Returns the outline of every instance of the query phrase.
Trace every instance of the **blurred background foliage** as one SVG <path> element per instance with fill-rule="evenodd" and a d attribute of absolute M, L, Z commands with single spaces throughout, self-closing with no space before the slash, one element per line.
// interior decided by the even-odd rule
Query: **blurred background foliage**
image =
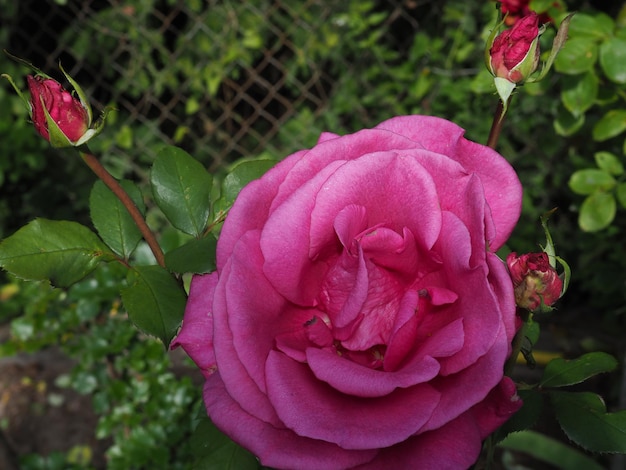
<path fill-rule="evenodd" d="M 0 1 L 0 44 L 60 80 L 58 61 L 84 88 L 96 109 L 115 106 L 107 128 L 91 147 L 114 174 L 145 186 L 156 149 L 163 141 L 183 147 L 216 174 L 239 158 L 263 156 L 280 159 L 295 150 L 313 145 L 322 130 L 345 134 L 401 114 L 417 113 L 441 116 L 461 125 L 471 140 L 486 142 L 497 99 L 483 62 L 484 43 L 497 18 L 496 2 L 456 0 L 260 0 L 248 1 L 104 0 Z M 546 81 L 518 88 L 507 116 L 498 149 L 517 169 L 525 189 L 523 216 L 507 247 L 518 252 L 536 251 L 543 238 L 539 215 L 557 206 L 550 223 L 558 254 L 569 262 L 574 272 L 570 289 L 555 313 L 543 319 L 553 350 L 566 356 L 599 349 L 624 357 L 626 273 L 624 160 L 626 121 L 626 9 L 621 1 L 567 0 L 566 9 L 580 13 L 573 19 L 569 42 Z M 11 420 L 0 412 L 0 428 L 22 468 L 188 468 L 191 451 L 188 440 L 201 404 L 197 375 L 178 372 L 157 341 L 142 336 L 127 322 L 117 294 L 124 276 L 110 265 L 67 291 L 54 290 L 43 284 L 22 282 L 0 272 L 1 357 L 59 349 L 73 360 L 73 367 L 56 378 L 55 386 L 90 396 L 98 424 L 80 444 L 43 455 L 38 448 L 25 451 L 11 440 Z M 22 104 L 4 80 L 0 91 L 0 195 L 0 239 L 36 217 L 76 220 L 89 225 L 87 203 L 93 177 L 71 153 L 54 150 L 35 134 Z M 610 406 L 620 403 L 619 373 L 599 385 Z M 0 54 L 0 72 L 19 78 L 28 71 Z M 542 39 L 543 50 L 549 49 L 555 29 L 549 27 Z M 148 222 L 159 230 L 161 220 L 148 209 Z M 554 2 L 535 0 L 533 4 L 541 10 Z M 162 244 L 176 235 L 162 230 Z"/>

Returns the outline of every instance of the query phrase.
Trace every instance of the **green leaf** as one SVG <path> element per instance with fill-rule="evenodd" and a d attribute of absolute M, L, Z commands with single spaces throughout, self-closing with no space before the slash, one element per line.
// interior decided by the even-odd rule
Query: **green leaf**
<path fill-rule="evenodd" d="M 562 102 L 566 109 L 571 112 L 573 116 L 578 117 L 593 105 L 598 94 L 598 79 L 592 71 L 587 73 L 571 76 L 563 76 L 563 88 L 561 94 Z"/>
<path fill-rule="evenodd" d="M 588 195 L 598 191 L 607 191 L 612 189 L 616 185 L 616 181 L 614 177 L 606 171 L 601 169 L 590 168 L 576 171 L 572 174 L 568 183 L 570 188 L 577 194 Z"/>
<path fill-rule="evenodd" d="M 171 223 L 180 230 L 196 237 L 200 237 L 206 226 L 210 211 L 210 195 L 212 183 L 212 177 L 200 163 L 180 148 L 170 146 L 166 146 L 159 151 L 152 167 L 150 178 L 154 197 L 157 204 Z"/>
<path fill-rule="evenodd" d="M 584 13 L 578 13 L 574 16 L 569 29 L 569 33 L 572 38 L 587 38 L 600 41 L 608 39 L 615 26 L 612 19 L 606 15 L 592 15 Z"/>
<path fill-rule="evenodd" d="M 510 450 L 524 453 L 529 455 L 540 461 L 550 464 L 556 468 L 564 470 L 580 469 L 591 470 L 602 470 L 605 468 L 589 457 L 578 450 L 568 446 L 552 438 L 533 431 L 525 431 L 509 435 L 506 439 L 498 444 L 499 447 Z"/>
<path fill-rule="evenodd" d="M 210 420 L 205 418 L 200 420 L 190 439 L 190 443 L 193 453 L 197 459 L 192 468 L 194 470 L 258 470 L 259 464 L 255 456 L 245 449 L 236 444 L 219 430 Z"/>
<path fill-rule="evenodd" d="M 529 342 L 531 347 L 535 345 L 539 339 L 540 333 L 540 324 L 530 319 L 529 318 L 526 332 L 525 330 L 525 335 Z"/>
<path fill-rule="evenodd" d="M 599 56 L 600 64 L 608 79 L 616 83 L 621 84 L 626 83 L 626 40 L 615 37 L 613 37 L 602 43 L 600 47 Z"/>
<path fill-rule="evenodd" d="M 28 280 L 48 280 L 55 286 L 66 287 L 78 281 L 94 270 L 100 261 L 111 260 L 113 256 L 102 241 L 88 228 L 75 222 L 63 221 L 54 221 L 43 219 L 36 219 L 0 243 L 0 266 L 19 277 Z"/>
<path fill-rule="evenodd" d="M 596 192 L 587 197 L 583 202 L 581 206 L 578 222 L 582 230 L 590 232 L 598 231 L 607 227 L 614 219 L 616 211 L 616 201 L 613 194 L 602 192 Z"/>
<path fill-rule="evenodd" d="M 566 435 L 577 444 L 591 452 L 610 453 L 626 453 L 626 410 L 613 413 L 607 413 L 605 404 L 600 396 L 589 392 L 574 392 L 554 391 L 549 394 L 558 421 Z"/>
<path fill-rule="evenodd" d="M 626 128 L 626 110 L 611 110 L 604 115 L 594 126 L 592 132 L 593 139 L 596 141 L 603 141 L 621 134 Z"/>
<path fill-rule="evenodd" d="M 583 125 L 585 121 L 585 115 L 583 114 L 578 117 L 573 116 L 570 112 L 566 110 L 564 106 L 560 106 L 558 111 L 557 118 L 553 124 L 556 134 L 563 136 L 570 136 L 576 133 Z"/>
<path fill-rule="evenodd" d="M 232 167 L 222 183 L 222 189 L 220 198 L 216 201 L 215 208 L 216 213 L 227 211 L 234 202 L 242 188 L 252 181 L 261 177 L 271 168 L 276 164 L 276 160 L 270 159 L 259 159 L 257 160 L 248 160 L 237 163 Z"/>
<path fill-rule="evenodd" d="M 618 364 L 615 358 L 608 354 L 601 352 L 591 352 L 573 360 L 568 360 L 560 358 L 554 359 L 548 363 L 545 369 L 539 385 L 543 387 L 561 387 L 576 384 L 582 382 L 595 375 L 614 370 Z"/>
<path fill-rule="evenodd" d="M 557 56 L 554 63 L 555 68 L 558 72 L 566 74 L 577 74 L 586 72 L 592 69 L 598 57 L 598 45 L 594 40 L 587 38 L 569 38 Z"/>
<path fill-rule="evenodd" d="M 624 167 L 619 158 L 615 155 L 609 152 L 603 151 L 594 154 L 594 158 L 599 168 L 615 176 L 621 176 L 624 172 Z"/>
<path fill-rule="evenodd" d="M 616 189 L 616 197 L 620 204 L 623 208 L 626 208 L 626 182 L 621 182 L 623 183 L 619 183 Z"/>
<path fill-rule="evenodd" d="M 215 258 L 217 241 L 211 234 L 206 237 L 201 239 L 193 239 L 181 246 L 172 250 L 165 254 L 165 259 L 166 265 L 171 271 L 179 273 L 207 273 L 215 270 Z"/>
<path fill-rule="evenodd" d="M 117 254 L 127 260 L 142 238 L 142 234 L 125 207 L 107 186 L 100 180 L 93 185 L 89 201 L 91 218 L 94 226 L 105 243 Z M 135 203 L 142 214 L 146 210 L 140 190 L 131 181 L 120 181 L 121 185 Z"/>
<path fill-rule="evenodd" d="M 122 300 L 131 320 L 139 329 L 148 334 L 158 337 L 164 343 L 167 348 L 183 318 L 186 301 L 186 295 L 182 287 L 168 271 L 158 265 L 135 267 L 129 271 L 128 281 L 129 287 L 122 289 Z"/>
<path fill-rule="evenodd" d="M 242 188 L 252 181 L 261 177 L 271 168 L 276 164 L 276 160 L 266 159 L 258 160 L 244 161 L 237 164 L 233 167 L 225 178 L 222 187 L 223 191 L 221 196 L 231 203 L 235 200 Z"/>

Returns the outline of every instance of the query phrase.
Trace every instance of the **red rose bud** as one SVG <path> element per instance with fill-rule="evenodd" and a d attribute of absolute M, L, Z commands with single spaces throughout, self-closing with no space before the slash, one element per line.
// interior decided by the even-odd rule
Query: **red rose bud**
<path fill-rule="evenodd" d="M 56 124 L 61 132 L 73 143 L 78 141 L 87 131 L 89 127 L 89 113 L 80 101 L 67 91 L 55 80 L 36 75 L 36 76 L 27 76 L 28 85 L 31 96 L 31 118 L 37 132 L 50 142 L 50 136 L 47 112 L 49 116 Z"/>
<path fill-rule="evenodd" d="M 542 306 L 551 306 L 561 297 L 563 282 L 554 268 L 550 265 L 548 256 L 545 252 L 524 254 L 519 256 L 514 252 L 508 255 L 506 260 L 513 283 L 516 302 L 517 306 L 533 311 Z"/>
<path fill-rule="evenodd" d="M 505 79 L 512 83 L 518 83 L 529 77 L 537 68 L 540 54 L 538 42 L 539 32 L 538 24 L 539 20 L 538 16 L 532 12 L 527 16 L 521 19 L 510 29 L 506 30 L 496 37 L 489 50 L 488 67 L 494 76 Z"/>

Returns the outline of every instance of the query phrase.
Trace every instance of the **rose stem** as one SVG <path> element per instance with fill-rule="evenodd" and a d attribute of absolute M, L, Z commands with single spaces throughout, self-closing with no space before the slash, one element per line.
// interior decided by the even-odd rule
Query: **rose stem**
<path fill-rule="evenodd" d="M 495 112 L 487 143 L 487 146 L 495 150 L 499 138 L 502 127 L 502 123 L 504 119 L 504 109 L 502 101 L 498 99 L 498 104 Z"/>
<path fill-rule="evenodd" d="M 118 198 L 126 208 L 148 244 L 158 263 L 161 267 L 165 267 L 165 262 L 164 255 L 158 243 L 154 234 L 146 223 L 136 205 L 114 177 L 109 173 L 95 156 L 90 153 L 81 150 L 80 153 L 82 158 L 89 167 L 108 187 Z"/>

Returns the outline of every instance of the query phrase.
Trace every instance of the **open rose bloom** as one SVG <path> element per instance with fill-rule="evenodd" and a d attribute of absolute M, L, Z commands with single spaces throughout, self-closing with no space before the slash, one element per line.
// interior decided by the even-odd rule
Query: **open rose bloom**
<path fill-rule="evenodd" d="M 521 210 L 521 185 L 511 166 L 494 150 L 464 139 L 461 127 L 435 117 L 407 116 L 390 119 L 374 128 L 343 136 L 325 133 L 311 150 L 298 151 L 243 189 L 223 225 L 217 249 L 217 272 L 194 277 L 182 329 L 174 344 L 184 348 L 207 377 L 203 395 L 210 419 L 231 438 L 254 453 L 265 466 L 282 469 L 465 469 L 477 460 L 483 440 L 521 407 L 513 382 L 502 374 L 515 330 L 515 301 L 511 278 L 504 263 L 494 253 L 510 235 Z"/>

